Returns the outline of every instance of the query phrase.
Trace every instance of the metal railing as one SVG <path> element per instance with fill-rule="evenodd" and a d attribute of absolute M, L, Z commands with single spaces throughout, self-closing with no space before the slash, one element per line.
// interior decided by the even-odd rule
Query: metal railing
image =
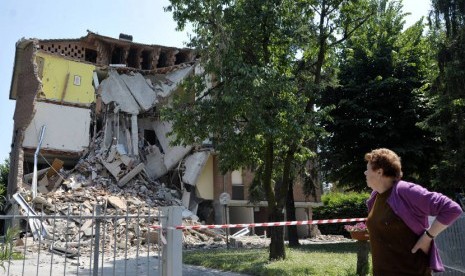
<path fill-rule="evenodd" d="M 450 276 L 455 275 L 465 275 L 465 214 L 462 214 L 455 223 L 454 223 L 438 236 L 435 241 L 437 243 L 439 252 L 447 272 L 438 273 L 434 275 L 446 275 Z"/>
<path fill-rule="evenodd" d="M 55 275 L 139 275 L 160 275 L 162 258 L 161 229 L 154 229 L 149 226 L 162 221 L 164 217 L 155 209 L 147 210 L 142 214 L 140 207 L 130 215 L 129 208 L 125 213 L 109 215 L 101 205 L 96 205 L 91 214 L 85 213 L 85 206 L 80 206 L 77 214 L 71 211 L 71 207 L 66 211 L 58 211 L 51 215 L 40 212 L 36 214 L 29 212 L 25 215 L 6 215 L 0 216 L 0 220 L 4 221 L 5 229 L 9 229 L 9 235 L 4 235 L 0 243 L 0 269 L 0 275 L 12 276 Z"/>

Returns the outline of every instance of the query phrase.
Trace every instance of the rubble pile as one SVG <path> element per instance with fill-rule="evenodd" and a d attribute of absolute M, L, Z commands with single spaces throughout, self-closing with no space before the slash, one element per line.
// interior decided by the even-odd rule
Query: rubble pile
<path fill-rule="evenodd" d="M 67 171 L 62 168 L 63 162 L 57 160 L 47 169 L 39 171 L 38 194 L 34 199 L 30 191 L 22 191 L 22 195 L 37 215 L 48 216 L 43 225 L 46 233 L 44 237 L 46 242 L 52 243 L 54 248 L 66 248 L 65 252 L 69 252 L 70 248 L 79 249 L 81 253 L 92 250 L 91 243 L 95 235 L 96 220 L 91 218 L 96 214 L 96 206 L 101 206 L 100 215 L 108 218 L 103 219 L 100 228 L 100 238 L 105 240 L 105 250 L 124 249 L 132 250 L 143 244 L 153 244 L 157 249 L 159 244 L 158 231 L 149 226 L 160 225 L 159 207 L 168 206 L 182 206 L 180 190 L 168 188 L 165 184 L 150 179 L 143 170 L 144 163 L 130 157 L 116 145 L 111 145 L 109 149 L 105 149 L 101 135 L 97 135 L 88 151 L 72 170 Z M 219 244 L 225 244 L 223 232 L 206 229 L 197 230 L 187 229 L 183 231 L 184 247 L 196 247 L 200 244 L 212 244 L 215 248 Z M 198 217 L 186 208 L 183 212 L 184 224 L 188 225 L 199 224 Z"/>
<path fill-rule="evenodd" d="M 64 170 L 62 161 L 56 159 L 51 166 L 38 172 L 38 194 L 34 199 L 30 190 L 20 193 L 38 216 L 45 215 L 42 225 L 45 230 L 43 235 L 44 245 L 54 252 L 73 257 L 76 253 L 83 254 L 93 252 L 92 244 L 95 240 L 96 230 L 96 206 L 99 206 L 99 214 L 104 218 L 100 220 L 100 233 L 101 247 L 106 253 L 119 252 L 135 252 L 143 244 L 152 249 L 160 250 L 159 230 L 150 227 L 154 225 L 160 225 L 160 207 L 169 206 L 182 206 L 181 192 L 177 187 L 171 188 L 159 181 L 152 180 L 146 173 L 142 159 L 130 157 L 119 144 L 111 144 L 108 148 L 104 144 L 103 134 L 99 132 L 94 139 L 92 145 L 72 170 Z M 228 246 L 239 248 L 261 248 L 269 245 L 270 240 L 264 236 L 248 235 L 234 237 L 227 235 L 225 229 L 183 229 L 183 248 L 188 249 L 201 249 L 224 248 Z M 302 240 L 303 243 L 344 242 L 344 237 L 325 236 L 318 233 L 314 239 Z M 183 225 L 198 225 L 199 218 L 187 209 L 182 211 Z M 25 175 L 25 181 L 32 181 L 32 175 Z"/>

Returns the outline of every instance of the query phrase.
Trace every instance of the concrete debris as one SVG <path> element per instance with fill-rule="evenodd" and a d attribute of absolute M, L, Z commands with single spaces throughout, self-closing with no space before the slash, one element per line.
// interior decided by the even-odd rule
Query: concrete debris
<path fill-rule="evenodd" d="M 129 75 L 124 75 L 124 74 L 120 76 L 126 85 L 129 91 L 139 105 L 141 110 L 142 111 L 146 111 L 152 108 L 156 102 L 156 95 L 152 88 L 148 84 L 144 78 L 139 72 L 131 76 Z"/>
<path fill-rule="evenodd" d="M 120 187 L 124 186 L 124 185 L 138 174 L 145 168 L 144 163 L 140 163 L 132 170 L 128 173 L 118 182 L 118 186 Z"/>
<path fill-rule="evenodd" d="M 109 196 L 107 199 L 108 203 L 116 209 L 119 210 L 126 210 L 127 208 L 126 202 L 125 202 L 124 198 L 122 198 L 115 196 Z"/>
<path fill-rule="evenodd" d="M 164 156 L 160 151 L 157 146 L 151 146 L 149 150 L 149 153 L 145 156 L 146 158 L 146 171 L 150 178 L 156 179 L 166 174 L 168 171 L 164 163 Z"/>
<path fill-rule="evenodd" d="M 153 124 L 153 128 L 157 137 L 157 138 L 160 143 L 164 153 L 164 157 L 163 161 L 165 166 L 167 170 L 170 170 L 177 166 L 184 157 L 188 153 L 192 150 L 193 146 L 171 146 L 171 142 L 175 139 L 168 134 L 172 131 L 172 123 L 164 121 L 163 122 L 159 121 L 155 121 Z"/>
<path fill-rule="evenodd" d="M 78 248 L 81 254 L 90 252 L 93 238 L 95 234 L 95 220 L 90 219 L 95 213 L 97 204 L 102 206 L 102 215 L 110 217 L 102 222 L 105 226 L 100 227 L 105 230 L 105 251 L 115 247 L 133 250 L 140 244 L 155 243 L 154 247 L 157 248 L 159 233 L 149 226 L 159 225 L 159 207 L 168 206 L 182 206 L 181 191 L 167 187 L 164 183 L 154 180 L 148 176 L 144 169 L 146 165 L 136 156 L 132 157 L 125 154 L 117 144 L 113 145 L 108 148 L 104 146 L 104 135 L 103 131 L 96 135 L 86 155 L 78 161 L 75 167 L 70 170 L 65 170 L 60 166 L 51 166 L 55 169 L 61 168 L 55 174 L 48 177 L 47 172 L 54 169 L 48 168 L 43 170 L 39 186 L 39 194 L 32 200 L 31 191 L 23 190 L 21 203 L 24 209 L 33 214 L 53 216 L 38 224 L 36 220 L 30 222 L 34 227 L 34 239 L 38 239 L 41 226 L 45 229 L 44 242 L 50 244 L 50 249 L 55 253 L 74 257 Z M 216 244 L 221 243 L 225 244 L 224 232 L 214 232 L 210 230 L 190 230 L 184 232 L 184 242 L 193 244 L 204 243 Z M 189 225 L 198 224 L 199 218 L 192 212 L 186 209 L 182 212 L 184 222 Z M 116 220 L 111 217 L 121 215 L 123 219 Z M 126 246 L 126 234 L 128 242 Z M 69 219 L 64 218 L 69 215 Z"/>
<path fill-rule="evenodd" d="M 211 154 L 207 151 L 201 151 L 193 153 L 193 154 L 186 158 L 185 163 L 186 170 L 185 171 L 182 178 L 183 182 L 193 186 L 195 186 L 204 166 L 208 159 L 210 155 Z"/>
<path fill-rule="evenodd" d="M 167 74 L 151 75 L 147 76 L 147 82 L 149 86 L 153 88 L 156 92 L 158 97 L 158 101 L 163 105 L 165 99 L 169 98 L 173 92 L 177 90 L 179 85 L 186 77 L 194 72 L 194 66 L 188 65 L 184 65 L 184 67 L 177 70 L 173 72 Z"/>
<path fill-rule="evenodd" d="M 110 71 L 108 78 L 102 81 L 99 87 L 100 92 L 102 99 L 105 104 L 109 104 L 111 102 L 115 102 L 123 112 L 130 114 L 139 114 L 140 108 L 138 104 L 130 92 L 125 83 L 120 77 L 118 73 L 114 71 Z"/>
<path fill-rule="evenodd" d="M 64 161 L 58 159 L 54 159 L 52 165 L 47 172 L 47 178 L 50 178 L 58 173 L 63 166 L 64 165 Z"/>
<path fill-rule="evenodd" d="M 30 173 L 23 176 L 25 184 L 26 183 L 30 183 L 31 179 L 32 181 L 33 175 L 35 173 Z M 45 168 L 45 169 L 38 170 L 37 173 L 37 177 L 39 177 L 48 172 L 49 170 L 49 168 Z"/>
<path fill-rule="evenodd" d="M 31 221 L 35 228 L 34 239 L 45 238 L 49 243 L 52 251 L 66 255 L 74 255 L 74 249 L 89 250 L 96 230 L 96 219 L 88 218 L 96 215 L 96 207 L 101 208 L 102 216 L 109 216 L 103 222 L 105 244 L 119 248 L 130 247 L 144 243 L 158 243 L 159 233 L 149 226 L 159 224 L 159 207 L 170 206 L 183 206 L 182 197 L 186 203 L 181 216 L 186 224 L 199 224 L 199 218 L 196 214 L 198 206 L 195 193 L 186 192 L 185 186 L 195 186 L 200 174 L 210 155 L 209 151 L 195 152 L 194 146 L 173 146 L 172 127 L 171 123 L 159 120 L 158 109 L 161 105 L 168 104 L 172 95 L 186 77 L 194 72 L 194 66 L 186 65 L 178 70 L 164 75 L 152 75 L 144 76 L 138 73 L 120 74 L 111 70 L 106 78 L 101 82 L 94 83 L 102 101 L 97 101 L 94 116 L 95 125 L 89 146 L 71 170 L 65 169 L 63 160 L 55 159 L 50 167 L 38 171 L 38 196 L 32 197 L 27 184 L 19 190 L 23 196 L 18 199 L 26 212 L 50 216 L 43 224 L 37 225 L 36 221 Z M 225 231 L 201 230 L 184 230 L 184 245 L 191 244 L 225 244 Z M 31 183 L 33 175 L 29 174 L 24 176 L 24 183 Z M 47 235 L 38 237 L 41 227 L 45 228 Z M 170 172 L 179 177 L 173 185 Z M 165 178 L 170 181 L 170 187 L 161 181 Z M 118 214 L 123 219 L 114 219 Z"/>

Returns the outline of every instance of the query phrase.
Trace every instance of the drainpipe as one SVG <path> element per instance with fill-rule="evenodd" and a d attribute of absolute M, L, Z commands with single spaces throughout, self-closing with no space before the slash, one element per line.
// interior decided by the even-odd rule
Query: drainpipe
<path fill-rule="evenodd" d="M 40 132 L 39 140 L 34 156 L 34 163 L 33 176 L 32 187 L 33 199 L 36 197 L 37 193 L 37 159 L 40 149 L 43 139 L 46 127 L 47 126 L 43 125 Z"/>

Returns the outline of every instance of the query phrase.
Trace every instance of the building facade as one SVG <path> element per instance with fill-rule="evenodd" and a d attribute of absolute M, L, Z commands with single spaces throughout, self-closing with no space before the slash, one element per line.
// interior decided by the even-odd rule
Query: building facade
<path fill-rule="evenodd" d="M 78 39 L 21 39 L 16 46 L 16 54 L 9 98 L 16 101 L 14 116 L 14 128 L 11 147 L 8 197 L 18 192 L 32 191 L 32 194 L 53 192 L 65 179 L 53 178 L 50 167 L 55 171 L 82 168 L 83 158 L 91 159 L 93 163 L 81 172 L 88 186 L 103 176 L 110 178 L 122 187 L 130 184 L 134 177 L 141 174 L 153 181 L 164 181 L 180 190 L 182 204 L 207 224 L 266 222 L 266 202 L 249 203 L 248 189 L 253 179 L 253 173 L 245 169 L 222 174 L 218 168 L 218 157 L 210 145 L 171 146 L 172 137 L 167 134 L 172 130 L 169 122 L 159 120 L 159 109 L 170 102 L 171 97 L 183 89 L 179 87 L 183 80 L 199 70 L 195 52 L 191 49 L 134 43 L 131 36 L 122 34 L 118 39 L 104 36 L 88 31 L 87 35 Z M 320 189 L 317 189 L 316 197 L 307 197 L 303 195 L 301 187 L 297 184 L 294 191 L 298 220 L 307 220 L 311 218 L 311 207 L 320 204 Z M 226 206 L 219 201 L 220 195 L 226 193 L 232 197 Z M 308 236 L 309 226 L 299 226 L 300 236 Z M 257 229 L 258 235 L 264 231 Z"/>

